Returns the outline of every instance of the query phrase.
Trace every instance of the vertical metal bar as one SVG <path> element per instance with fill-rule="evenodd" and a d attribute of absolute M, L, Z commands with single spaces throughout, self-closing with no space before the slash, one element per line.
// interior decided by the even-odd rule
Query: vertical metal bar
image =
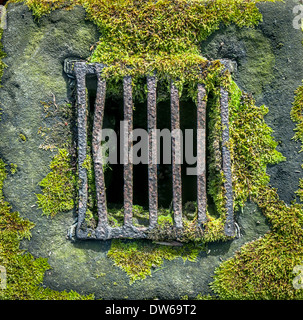
<path fill-rule="evenodd" d="M 105 187 L 104 175 L 103 168 L 103 161 L 104 161 L 101 143 L 102 143 L 102 133 L 104 113 L 106 93 L 106 82 L 101 76 L 102 67 L 97 63 L 95 67 L 97 78 L 97 89 L 95 105 L 93 128 L 92 139 L 92 149 L 94 164 L 95 181 L 96 189 L 96 194 L 98 214 L 98 231 L 104 236 L 105 236 L 108 223 L 107 216 L 107 209 Z"/>
<path fill-rule="evenodd" d="M 127 155 L 124 154 L 124 156 L 127 160 L 124 164 L 124 225 L 128 226 L 132 226 L 132 220 L 133 216 L 132 212 L 133 204 L 133 166 L 131 157 L 130 152 L 132 148 L 132 142 L 130 136 L 133 126 L 133 109 L 132 86 L 132 80 L 131 76 L 126 76 L 123 80 L 123 85 L 124 107 L 124 119 L 126 126 L 127 138 L 124 142 L 124 150 L 127 150 Z"/>
<path fill-rule="evenodd" d="M 224 188 L 226 193 L 226 206 L 227 214 L 225 226 L 224 230 L 226 235 L 231 237 L 235 236 L 235 224 L 233 208 L 233 196 L 232 183 L 231 162 L 231 158 L 230 151 L 228 146 L 229 142 L 229 121 L 228 98 L 228 92 L 221 87 L 220 91 L 221 95 L 220 101 L 221 107 L 222 134 L 222 166 L 225 178 Z"/>
<path fill-rule="evenodd" d="M 76 77 L 77 83 L 77 94 L 78 130 L 78 155 L 79 175 L 79 179 L 81 182 L 79 188 L 79 196 L 78 217 L 78 221 L 77 236 L 81 238 L 82 227 L 83 221 L 84 223 L 87 208 L 88 192 L 87 170 L 82 166 L 86 158 L 87 152 L 87 104 L 86 81 L 86 62 L 78 62 L 74 64 L 74 69 Z"/>
<path fill-rule="evenodd" d="M 157 114 L 156 95 L 156 91 L 157 81 L 155 76 L 148 76 L 147 79 L 147 88 L 148 92 L 147 99 L 147 113 L 148 123 L 149 145 L 148 182 L 149 184 L 149 220 L 150 228 L 154 228 L 157 224 L 158 204 L 158 192 L 157 169 L 157 139 L 156 135 L 157 123 Z"/>
<path fill-rule="evenodd" d="M 206 95 L 206 91 L 204 85 L 198 83 L 197 110 L 197 194 L 198 216 L 198 223 L 203 224 L 207 222 L 206 210 L 207 208 L 206 177 L 206 101 L 205 99 Z"/>
<path fill-rule="evenodd" d="M 181 138 L 179 135 L 175 136 L 174 131 L 180 133 L 180 115 L 179 96 L 178 89 L 172 81 L 171 84 L 171 120 L 172 142 L 172 170 L 173 192 L 173 204 L 174 218 L 175 224 L 177 228 L 182 228 L 183 224 L 182 219 L 182 192 L 181 169 Z"/>

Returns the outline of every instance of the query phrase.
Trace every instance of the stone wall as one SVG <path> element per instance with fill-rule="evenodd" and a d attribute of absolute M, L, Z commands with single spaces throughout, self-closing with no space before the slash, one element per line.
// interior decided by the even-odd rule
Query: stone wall
<path fill-rule="evenodd" d="M 22 242 L 22 247 L 30 252 L 36 257 L 47 257 L 52 268 L 45 276 L 44 285 L 57 290 L 73 290 L 85 294 L 95 293 L 96 298 L 112 299 L 150 299 L 154 298 L 167 299 L 176 299 L 186 295 L 192 298 L 200 294 L 212 293 L 209 287 L 215 268 L 223 261 L 231 257 L 242 245 L 263 235 L 270 229 L 265 218 L 254 204 L 250 203 L 236 216 L 242 236 L 230 242 L 209 244 L 206 249 L 201 251 L 196 262 L 183 262 L 182 258 L 171 261 L 165 260 L 160 270 L 152 270 L 152 277 L 130 284 L 126 273 L 113 265 L 113 261 L 106 256 L 111 245 L 111 241 L 71 241 L 67 235 L 75 220 L 75 213 L 71 212 L 58 215 L 53 218 L 43 216 L 36 203 L 36 193 L 42 193 L 38 183 L 49 173 L 49 165 L 54 153 L 40 148 L 44 140 L 38 133 L 46 117 L 41 102 L 53 101 L 57 104 L 72 100 L 73 95 L 69 80 L 63 72 L 64 59 L 71 57 L 85 59 L 89 56 L 91 46 L 98 41 L 98 33 L 95 26 L 86 20 L 84 9 L 77 7 L 70 11 L 58 10 L 36 21 L 27 7 L 21 4 L 9 4 L 7 11 L 7 27 L 4 31 L 2 41 L 7 56 L 4 60 L 6 66 L 0 90 L 2 112 L 0 126 L 0 157 L 7 163 L 15 163 L 18 167 L 17 173 L 9 176 L 5 183 L 4 190 L 5 197 L 16 211 L 36 224 L 32 232 L 32 238 Z M 289 117 L 295 90 L 301 83 L 303 77 L 302 40 L 302 32 L 293 28 L 292 22 L 294 17 L 292 10 L 296 2 L 288 0 L 283 3 L 269 3 L 259 5 L 264 18 L 262 23 L 255 29 L 238 30 L 232 26 L 216 32 L 207 42 L 202 44 L 202 51 L 209 59 L 226 58 L 237 61 L 237 72 L 233 75 L 239 86 L 244 90 L 253 94 L 259 104 L 265 104 L 270 108 L 266 121 L 274 130 L 274 136 L 281 142 L 278 148 L 288 160 L 270 168 L 271 184 L 278 189 L 280 197 L 288 203 L 294 198 L 302 172 L 303 155 L 299 153 L 300 144 L 292 140 L 294 125 Z"/>

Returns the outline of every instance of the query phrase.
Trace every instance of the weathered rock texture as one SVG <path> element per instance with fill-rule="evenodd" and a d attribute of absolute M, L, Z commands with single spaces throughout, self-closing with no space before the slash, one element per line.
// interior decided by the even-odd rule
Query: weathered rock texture
<path fill-rule="evenodd" d="M 271 177 L 271 184 L 277 188 L 281 199 L 289 203 L 295 198 L 295 192 L 298 188 L 299 180 L 302 176 L 302 167 L 303 155 L 297 152 L 301 149 L 300 143 L 293 140 L 295 124 L 290 120 L 290 112 L 294 98 L 294 92 L 300 85 L 303 79 L 302 44 L 302 32 L 293 27 L 293 20 L 295 16 L 293 9 L 299 2 L 294 0 L 289 0 L 284 3 L 265 3 L 258 5 L 263 16 L 263 22 L 255 29 L 236 30 L 233 26 L 217 32 L 203 45 L 202 50 L 207 57 L 218 58 L 228 58 L 236 61 L 238 65 L 237 70 L 234 74 L 237 84 L 245 91 L 252 94 L 257 101 L 258 105 L 265 104 L 269 109 L 269 113 L 266 118 L 267 123 L 274 129 L 274 136 L 280 143 L 278 149 L 288 160 L 267 170 Z"/>
<path fill-rule="evenodd" d="M 33 236 L 30 241 L 23 241 L 22 246 L 30 251 L 34 256 L 48 257 L 52 269 L 46 274 L 44 285 L 59 290 L 75 290 L 81 293 L 95 293 L 96 298 L 134 299 L 157 298 L 172 299 L 187 295 L 194 298 L 198 293 L 211 293 L 209 286 L 215 269 L 221 261 L 230 257 L 245 243 L 261 236 L 269 230 L 264 217 L 254 204 L 248 204 L 237 218 L 241 231 L 241 237 L 231 242 L 210 244 L 206 252 L 201 252 L 196 263 L 189 262 L 183 263 L 182 259 L 164 262 L 164 268 L 146 279 L 130 285 L 127 275 L 117 267 L 113 267 L 113 261 L 105 257 L 110 246 L 110 241 L 80 241 L 72 242 L 66 238 L 67 233 L 74 221 L 74 212 L 61 214 L 52 219 L 41 215 L 41 211 L 37 209 L 35 193 L 41 193 L 39 183 L 49 171 L 49 165 L 53 153 L 39 149 L 42 139 L 37 133 L 44 116 L 40 101 L 50 101 L 55 96 L 57 102 L 61 103 L 70 99 L 72 94 L 63 67 L 64 58 L 70 57 L 86 59 L 90 54 L 90 48 L 98 39 L 98 32 L 93 24 L 85 20 L 85 11 L 77 6 L 73 11 L 56 11 L 36 22 L 27 8 L 21 4 L 10 4 L 8 8 L 8 27 L 4 32 L 2 41 L 7 55 L 4 61 L 7 65 L 2 82 L 3 86 L 0 90 L 2 115 L 0 126 L 0 156 L 8 163 L 18 164 L 18 172 L 6 181 L 4 190 L 6 198 L 20 214 L 34 222 L 36 226 L 32 231 Z M 211 58 L 228 58 L 237 61 L 238 67 L 235 78 L 240 87 L 255 95 L 259 104 L 264 103 L 269 107 L 268 123 L 275 131 L 275 136 L 281 143 L 278 149 L 287 157 L 287 161 L 269 169 L 272 185 L 278 187 L 281 198 L 288 202 L 292 200 L 297 189 L 303 160 L 303 154 L 298 154 L 299 144 L 292 140 L 294 124 L 290 120 L 290 113 L 295 89 L 300 85 L 303 77 L 302 33 L 292 27 L 294 1 L 288 0 L 284 3 L 268 4 L 260 5 L 265 21 L 256 29 L 237 30 L 233 27 L 221 30 L 202 45 L 204 53 Z M 20 133 L 26 137 L 26 141 L 20 140 Z M 97 274 L 106 274 L 100 278 Z"/>

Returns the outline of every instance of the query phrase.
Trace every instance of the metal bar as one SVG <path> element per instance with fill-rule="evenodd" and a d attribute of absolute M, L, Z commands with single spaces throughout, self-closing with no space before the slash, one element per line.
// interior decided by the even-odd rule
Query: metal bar
<path fill-rule="evenodd" d="M 97 205 L 98 213 L 98 226 L 97 228 L 98 232 L 105 236 L 107 229 L 108 223 L 106 197 L 104 176 L 103 167 L 103 155 L 101 143 L 102 141 L 102 133 L 104 113 L 106 93 L 106 82 L 101 76 L 102 67 L 98 63 L 95 67 L 96 68 L 97 82 L 97 89 L 95 105 L 93 128 L 92 139 L 92 149 L 94 165 L 96 192 Z"/>
<path fill-rule="evenodd" d="M 79 194 L 78 217 L 77 238 L 85 237 L 85 231 L 82 225 L 84 222 L 87 208 L 88 192 L 87 170 L 83 166 L 87 153 L 87 104 L 86 81 L 86 66 L 85 62 L 78 62 L 74 64 L 74 71 L 76 76 L 77 84 L 77 101 L 78 123 L 77 121 L 78 129 L 78 155 L 79 175 L 79 179 L 81 182 L 79 188 Z"/>
<path fill-rule="evenodd" d="M 132 142 L 130 138 L 130 134 L 132 130 L 133 126 L 133 110 L 132 87 L 132 80 L 131 76 L 126 76 L 123 80 L 123 85 L 124 107 L 124 120 L 126 127 L 126 136 L 124 133 L 124 139 L 126 138 L 126 141 L 124 140 L 124 159 L 126 160 L 124 163 L 124 225 L 131 226 L 133 217 L 132 211 L 133 205 L 133 166 L 131 157 L 130 152 L 132 148 Z"/>
<path fill-rule="evenodd" d="M 179 94 L 177 88 L 173 82 L 171 82 L 171 120 L 172 142 L 172 170 L 173 192 L 173 206 L 175 226 L 178 228 L 182 228 L 183 224 L 182 219 L 182 192 L 181 169 L 181 138 L 179 134 L 180 132 L 180 117 Z M 175 136 L 174 132 L 178 133 Z"/>
<path fill-rule="evenodd" d="M 232 181 L 231 162 L 231 158 L 230 151 L 228 146 L 229 142 L 229 121 L 228 98 L 228 92 L 221 87 L 220 90 L 221 97 L 220 98 L 221 110 L 222 132 L 222 168 L 224 173 L 225 179 L 224 187 L 226 194 L 226 208 L 227 214 L 225 226 L 224 230 L 226 235 L 231 237 L 235 237 L 235 222 L 233 208 L 233 196 Z"/>
<path fill-rule="evenodd" d="M 148 123 L 149 145 L 149 155 L 148 172 L 149 194 L 149 220 L 150 228 L 154 228 L 157 224 L 158 208 L 158 192 L 157 169 L 157 139 L 156 135 L 157 123 L 157 116 L 156 95 L 156 91 L 157 81 L 155 76 L 148 76 L 147 79 L 147 88 L 148 92 L 147 99 L 147 113 Z"/>
<path fill-rule="evenodd" d="M 197 194 L 198 216 L 198 224 L 205 224 L 207 221 L 207 217 L 206 213 L 207 205 L 206 180 L 206 101 L 205 99 L 206 95 L 206 91 L 204 85 L 198 83 L 197 110 Z"/>

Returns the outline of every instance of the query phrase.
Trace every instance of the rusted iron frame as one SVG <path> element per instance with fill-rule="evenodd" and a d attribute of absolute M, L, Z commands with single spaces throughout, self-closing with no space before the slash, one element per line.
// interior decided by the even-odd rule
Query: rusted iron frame
<path fill-rule="evenodd" d="M 83 239 L 88 237 L 84 224 L 87 207 L 87 194 L 88 190 L 87 181 L 87 173 L 83 165 L 86 158 L 87 140 L 87 123 L 86 106 L 87 102 L 85 78 L 87 74 L 100 74 L 98 67 L 99 64 L 87 64 L 84 62 L 75 62 L 73 65 L 73 71 L 77 80 L 78 131 L 78 144 L 79 178 L 81 182 L 79 190 L 79 207 L 78 218 L 77 237 Z M 132 198 L 133 194 L 132 187 L 133 183 L 132 178 L 132 167 L 128 162 L 124 172 L 124 176 L 130 178 L 124 187 L 124 192 L 126 208 L 126 214 L 124 226 L 117 228 L 112 228 L 107 225 L 106 202 L 105 196 L 99 198 L 98 208 L 100 221 L 98 225 L 97 232 L 93 237 L 100 239 L 121 238 L 125 237 L 142 238 L 146 238 L 146 232 L 149 228 L 137 228 L 132 225 Z M 228 92 L 221 87 L 221 96 L 220 100 L 221 108 L 222 134 L 222 167 L 225 177 L 224 187 L 226 192 L 226 205 L 227 215 L 225 227 L 225 235 L 233 237 L 235 234 L 235 223 L 233 209 L 233 200 L 231 166 L 230 152 L 228 147 L 229 135 Z M 174 162 L 177 153 L 181 148 L 179 140 L 172 136 L 172 148 L 173 192 L 173 205 L 175 225 L 178 228 L 182 228 L 182 192 L 181 165 Z M 205 174 L 197 177 L 198 199 L 198 222 L 204 224 L 206 221 L 206 181 Z M 155 203 L 151 199 L 157 200 L 157 193 L 153 192 L 157 189 L 157 180 L 155 177 L 155 167 L 151 162 L 151 153 L 149 156 L 149 173 L 152 178 L 149 183 L 149 185 L 153 191 L 150 195 L 150 220 L 150 228 L 154 227 L 156 223 L 157 211 Z M 131 77 L 125 77 L 123 81 L 124 83 L 124 120 L 128 122 L 128 133 L 132 128 L 132 106 Z M 180 129 L 180 116 L 179 95 L 178 90 L 172 81 L 171 86 L 171 130 Z M 148 110 L 151 105 L 153 110 L 149 113 L 149 130 L 156 129 L 156 114 L 155 77 L 151 77 L 146 80 L 150 87 L 148 95 Z M 202 85 L 198 85 L 197 124 L 198 128 L 206 130 L 205 122 L 206 114 L 205 90 Z M 103 98 L 105 98 L 106 83 L 98 77 L 99 96 L 97 92 L 96 110 L 101 110 L 99 115 L 95 115 L 97 119 L 101 120 L 104 111 Z M 102 176 L 96 154 L 101 151 L 95 150 L 95 158 L 94 156 L 96 178 Z M 105 190 L 104 181 L 104 176 L 102 188 L 102 180 L 96 179 L 96 181 L 100 181 L 99 190 Z M 128 141 L 128 151 L 132 146 L 131 141 Z M 99 129 L 95 129 L 95 133 L 103 127 L 99 124 Z M 95 143 L 100 140 L 100 134 L 96 139 Z M 104 231 L 100 228 L 103 224 Z"/>

